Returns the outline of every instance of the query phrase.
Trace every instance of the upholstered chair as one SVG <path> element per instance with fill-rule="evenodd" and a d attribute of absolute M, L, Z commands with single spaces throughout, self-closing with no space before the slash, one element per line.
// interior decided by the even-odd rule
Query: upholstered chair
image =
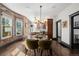
<path fill-rule="evenodd" d="M 38 43 L 39 47 L 41 50 L 41 56 L 43 52 L 44 51 L 45 51 L 51 54 L 52 54 L 51 43 L 52 45 L 52 40 L 40 40 Z"/>
<path fill-rule="evenodd" d="M 29 49 L 34 51 L 34 55 L 36 55 L 36 49 L 38 49 L 38 40 L 28 39 L 26 40 L 26 44 Z"/>

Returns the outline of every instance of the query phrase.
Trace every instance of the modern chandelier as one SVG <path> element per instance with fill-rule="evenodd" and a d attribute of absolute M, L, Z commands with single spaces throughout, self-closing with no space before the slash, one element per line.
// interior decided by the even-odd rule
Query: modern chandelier
<path fill-rule="evenodd" d="M 45 22 L 42 18 L 42 7 L 44 6 L 40 5 L 39 8 L 40 8 L 39 11 L 39 18 L 37 17 L 35 17 L 35 21 L 33 22 L 37 25 L 36 26 L 37 31 L 41 31 L 40 32 L 44 30 L 46 27 L 45 28 L 46 24 L 46 20 Z"/>
<path fill-rule="evenodd" d="M 40 11 L 39 18 L 35 17 L 35 23 L 42 23 L 42 5 L 40 5 Z"/>

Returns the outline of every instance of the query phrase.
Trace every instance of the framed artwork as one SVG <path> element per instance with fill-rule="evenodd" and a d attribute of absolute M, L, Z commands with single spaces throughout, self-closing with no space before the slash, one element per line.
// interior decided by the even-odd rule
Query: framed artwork
<path fill-rule="evenodd" d="M 63 28 L 66 28 L 67 26 L 67 21 L 63 21 Z"/>

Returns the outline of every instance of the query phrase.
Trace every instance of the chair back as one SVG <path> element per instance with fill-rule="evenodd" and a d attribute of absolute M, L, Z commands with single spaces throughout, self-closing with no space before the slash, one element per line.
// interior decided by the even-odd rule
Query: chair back
<path fill-rule="evenodd" d="M 31 49 L 37 49 L 38 47 L 38 40 L 28 39 L 27 38 L 26 43 L 28 48 Z"/>
<path fill-rule="evenodd" d="M 38 43 L 40 48 L 43 49 L 50 49 L 51 48 L 52 40 L 40 40 Z"/>

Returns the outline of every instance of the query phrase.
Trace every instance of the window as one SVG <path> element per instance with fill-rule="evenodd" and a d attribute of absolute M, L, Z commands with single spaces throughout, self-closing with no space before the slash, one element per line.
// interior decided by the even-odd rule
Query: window
<path fill-rule="evenodd" d="M 17 36 L 22 35 L 23 28 L 23 24 L 22 20 L 18 19 L 16 19 L 16 34 Z"/>
<path fill-rule="evenodd" d="M 1 17 L 1 39 L 4 39 L 12 36 L 12 18 L 6 14 L 3 14 Z"/>

